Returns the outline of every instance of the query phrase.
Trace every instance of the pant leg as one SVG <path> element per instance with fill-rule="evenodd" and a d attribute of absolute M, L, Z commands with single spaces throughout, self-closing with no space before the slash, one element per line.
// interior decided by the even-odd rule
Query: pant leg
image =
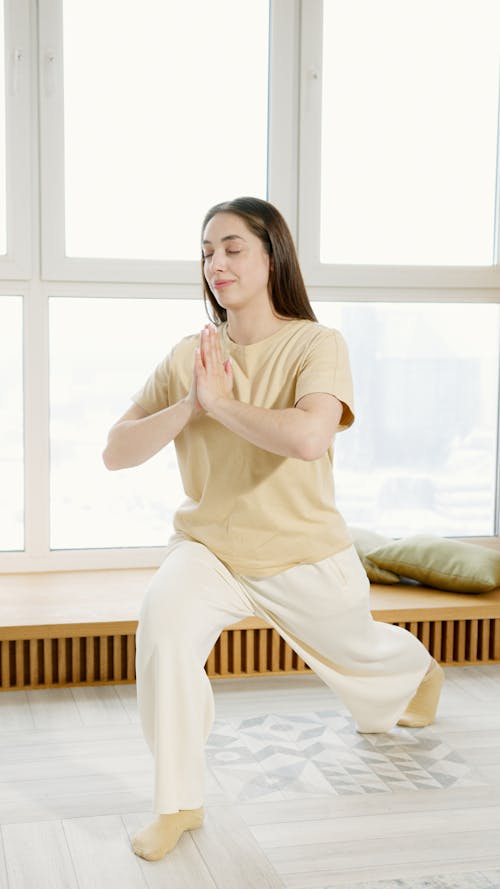
<path fill-rule="evenodd" d="M 426 672 L 432 658 L 423 644 L 407 630 L 373 620 L 370 609 L 370 583 L 355 548 L 351 547 L 315 564 L 296 566 L 275 576 L 265 578 L 239 577 L 251 600 L 256 613 L 268 620 L 286 641 L 341 699 L 350 711 L 360 732 L 385 732 L 395 726 Z"/>
<path fill-rule="evenodd" d="M 145 738 L 153 754 L 155 767 L 153 811 L 164 814 L 201 807 L 204 796 L 205 758 L 204 746 L 213 724 L 214 706 L 212 687 L 204 668 L 207 658 L 223 628 L 253 613 L 243 590 L 225 566 L 204 546 L 175 535 L 168 547 L 166 557 L 147 588 L 141 608 L 136 639 L 136 664 L 138 709 Z"/>

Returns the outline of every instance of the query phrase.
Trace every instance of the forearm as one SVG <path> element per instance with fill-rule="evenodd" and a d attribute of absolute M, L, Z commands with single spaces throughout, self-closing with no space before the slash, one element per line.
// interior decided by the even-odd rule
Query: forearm
<path fill-rule="evenodd" d="M 142 464 L 157 453 L 178 435 L 189 421 L 192 415 L 192 407 L 184 399 L 171 406 L 141 419 L 125 420 L 113 426 L 109 432 L 107 445 L 103 453 L 103 459 L 107 469 L 114 470 L 133 467 Z"/>
<path fill-rule="evenodd" d="M 314 459 L 313 452 L 317 432 L 314 418 L 305 411 L 297 408 L 277 409 L 261 408 L 231 399 L 220 399 L 211 408 L 210 415 L 224 426 L 253 444 L 263 449 L 282 456 L 303 459 Z"/>

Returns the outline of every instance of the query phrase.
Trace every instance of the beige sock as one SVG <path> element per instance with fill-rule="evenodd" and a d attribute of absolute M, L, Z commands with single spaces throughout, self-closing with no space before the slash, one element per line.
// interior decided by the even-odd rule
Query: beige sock
<path fill-rule="evenodd" d="M 162 858 L 175 847 L 182 833 L 186 830 L 191 830 L 200 827 L 203 821 L 203 807 L 191 810 L 181 810 L 177 813 L 167 814 L 160 814 L 157 819 L 137 834 L 133 839 L 132 844 L 135 854 L 147 860 L 158 860 Z"/>
<path fill-rule="evenodd" d="M 432 723 L 434 719 L 437 708 L 444 679 L 444 672 L 440 665 L 433 659 L 429 670 L 424 677 L 416 693 L 409 703 L 404 713 L 396 724 L 409 727 L 423 727 Z"/>

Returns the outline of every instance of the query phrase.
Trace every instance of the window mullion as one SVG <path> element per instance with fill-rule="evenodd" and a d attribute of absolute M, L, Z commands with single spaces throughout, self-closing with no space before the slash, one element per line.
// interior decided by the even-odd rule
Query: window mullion
<path fill-rule="evenodd" d="M 30 169 L 32 121 L 30 115 L 31 93 L 31 28 L 29 0 L 5 0 L 5 36 L 6 78 L 5 101 L 6 149 L 7 254 L 0 257 L 0 278 L 4 280 L 27 279 L 31 276 Z"/>

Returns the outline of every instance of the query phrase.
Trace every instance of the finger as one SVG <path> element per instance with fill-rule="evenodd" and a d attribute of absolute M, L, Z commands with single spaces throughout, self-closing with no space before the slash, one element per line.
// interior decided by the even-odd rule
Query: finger
<path fill-rule="evenodd" d="M 199 347 L 198 349 L 202 363 L 204 364 L 205 360 L 204 349 L 205 344 L 204 341 L 203 329 L 200 333 L 199 342 Z"/>
<path fill-rule="evenodd" d="M 202 334 L 204 355 L 205 357 L 205 366 L 208 371 L 212 372 L 214 367 L 213 352 L 212 344 L 211 339 L 210 330 L 208 326 L 206 326 Z"/>
<path fill-rule="evenodd" d="M 223 363 L 224 362 L 222 346 L 221 337 L 219 332 L 216 333 L 217 350 L 218 358 L 221 363 Z"/>
<path fill-rule="evenodd" d="M 209 356 L 211 371 L 215 373 L 217 372 L 217 358 L 216 345 L 214 333 L 214 328 L 210 327 L 208 330 L 207 341 L 208 341 L 207 350 Z"/>

